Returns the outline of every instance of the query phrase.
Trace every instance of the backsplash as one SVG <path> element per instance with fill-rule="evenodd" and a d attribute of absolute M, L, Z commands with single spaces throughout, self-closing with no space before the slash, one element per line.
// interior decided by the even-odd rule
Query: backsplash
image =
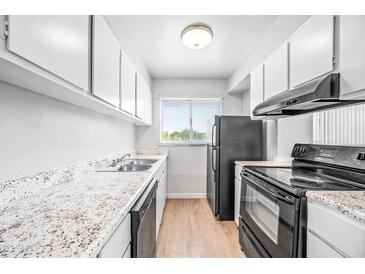
<path fill-rule="evenodd" d="M 346 145 L 365 146 L 365 104 L 361 104 L 353 106 L 314 113 L 313 118 L 313 142 L 317 144 L 340 145 Z"/>

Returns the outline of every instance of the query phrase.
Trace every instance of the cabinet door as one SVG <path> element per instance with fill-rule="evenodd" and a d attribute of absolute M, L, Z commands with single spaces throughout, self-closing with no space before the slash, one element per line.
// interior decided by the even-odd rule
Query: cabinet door
<path fill-rule="evenodd" d="M 293 34 L 290 40 L 290 87 L 292 88 L 320 76 L 332 71 L 333 69 L 334 43 L 334 17 L 329 15 L 327 16 L 314 16 L 307 21 L 300 29 Z"/>
<path fill-rule="evenodd" d="M 238 227 L 239 223 L 239 217 L 240 203 L 240 199 L 241 193 L 240 195 L 241 189 L 241 180 L 236 178 L 235 179 L 235 196 L 234 213 L 234 219 Z"/>
<path fill-rule="evenodd" d="M 9 18 L 9 23 L 8 50 L 15 53 L 23 58 L 73 84 L 84 90 L 89 90 L 89 70 L 90 22 L 90 16 L 54 16 L 36 16 L 32 15 L 28 16 L 23 15 L 19 16 L 11 15 Z"/>
<path fill-rule="evenodd" d="M 131 241 L 131 218 L 130 214 L 128 214 L 113 234 L 105 245 L 100 252 L 97 257 L 102 258 L 122 258 L 128 248 Z"/>
<path fill-rule="evenodd" d="M 262 102 L 263 102 L 264 88 L 264 72 L 263 65 L 261 64 L 253 70 L 250 74 L 250 113 L 251 117 L 253 116 L 252 112 L 256 106 Z"/>
<path fill-rule="evenodd" d="M 150 88 L 147 83 L 140 74 L 137 74 L 137 81 L 136 96 L 137 100 L 136 107 L 137 107 L 136 111 L 136 115 L 150 125 L 152 121 L 152 97 Z"/>
<path fill-rule="evenodd" d="M 119 42 L 116 38 L 103 17 L 104 16 L 94 16 L 93 45 L 93 94 L 103 100 L 115 106 L 119 106 L 119 93 L 120 71 L 120 46 Z"/>
<path fill-rule="evenodd" d="M 121 109 L 125 111 L 134 115 L 136 114 L 136 71 L 135 67 L 129 58 L 126 54 L 124 50 L 122 50 L 121 67 Z"/>
<path fill-rule="evenodd" d="M 146 99 L 148 91 L 148 87 L 145 81 L 141 75 L 137 73 L 137 77 L 136 94 L 136 116 L 142 119 L 143 120 L 145 120 L 146 113 L 145 109 L 146 105 Z"/>
<path fill-rule="evenodd" d="M 131 244 L 129 244 L 125 252 L 124 253 L 123 258 L 131 258 Z"/>
<path fill-rule="evenodd" d="M 151 125 L 152 123 L 152 118 L 153 112 L 152 114 L 153 107 L 152 105 L 153 103 L 152 91 L 151 90 L 148 86 L 146 98 L 145 111 L 145 120 L 147 124 Z"/>
<path fill-rule="evenodd" d="M 365 32 L 365 15 L 356 16 L 352 15 L 350 16 L 340 16 L 339 20 L 340 30 L 339 55 L 339 65 L 341 84 L 341 95 L 349 95 L 353 92 L 365 89 L 365 38 L 364 34 Z M 365 93 L 362 93 L 363 98 L 365 97 Z"/>
<path fill-rule="evenodd" d="M 264 94 L 265 100 L 287 90 L 288 88 L 288 44 L 284 43 L 271 54 L 267 59 L 264 64 L 264 82 L 265 92 Z"/>
<path fill-rule="evenodd" d="M 167 196 L 167 189 L 168 185 L 166 184 L 168 184 L 167 177 L 167 170 L 165 169 L 164 171 L 161 179 L 163 188 L 162 191 L 162 209 L 161 222 L 162 220 L 163 214 L 166 202 Z"/>
<path fill-rule="evenodd" d="M 310 258 L 343 258 L 342 256 L 324 242 L 309 231 L 307 233 L 307 257 Z"/>
<path fill-rule="evenodd" d="M 158 187 L 156 195 L 156 240 L 158 237 L 159 232 L 162 216 L 162 208 L 163 204 L 162 202 L 163 192 L 163 188 L 162 183 L 159 179 L 158 186 Z"/>

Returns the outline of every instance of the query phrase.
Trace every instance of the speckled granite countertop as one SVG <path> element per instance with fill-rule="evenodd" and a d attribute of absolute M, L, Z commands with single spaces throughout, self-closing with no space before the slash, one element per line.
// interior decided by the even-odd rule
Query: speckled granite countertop
<path fill-rule="evenodd" d="M 153 177 L 167 155 L 145 155 L 135 157 L 159 159 L 150 170 L 141 172 L 95 172 L 95 168 L 101 168 L 110 164 L 112 160 L 121 156 L 120 155 L 98 161 L 93 161 L 81 166 L 74 166 L 49 172 L 45 172 L 16 180 L 11 180 L 0 182 L 0 257 L 96 257 L 104 245 L 121 222 L 128 213 L 130 209 Z"/>
<path fill-rule="evenodd" d="M 309 191 L 305 194 L 309 199 L 314 200 L 325 206 L 332 208 L 343 214 L 353 218 L 360 222 L 365 224 L 365 191 Z"/>

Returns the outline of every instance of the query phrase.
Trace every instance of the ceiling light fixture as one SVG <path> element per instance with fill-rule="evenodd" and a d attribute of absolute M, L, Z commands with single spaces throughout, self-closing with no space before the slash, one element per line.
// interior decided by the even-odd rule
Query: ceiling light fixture
<path fill-rule="evenodd" d="M 181 39 L 184 45 L 187 47 L 194 49 L 199 49 L 203 48 L 207 46 L 211 43 L 213 36 L 213 32 L 211 28 L 207 25 L 202 23 L 196 23 L 194 24 L 189 25 L 182 31 L 181 35 Z"/>

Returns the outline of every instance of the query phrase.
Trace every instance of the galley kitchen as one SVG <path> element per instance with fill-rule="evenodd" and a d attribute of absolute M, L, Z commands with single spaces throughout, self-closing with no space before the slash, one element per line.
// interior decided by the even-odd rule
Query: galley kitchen
<path fill-rule="evenodd" d="M 71 15 L 5 15 L 0 16 L 1 35 L 0 44 L 0 258 L 82 257 L 101 258 L 252 258 L 365 258 L 365 15 Z"/>

